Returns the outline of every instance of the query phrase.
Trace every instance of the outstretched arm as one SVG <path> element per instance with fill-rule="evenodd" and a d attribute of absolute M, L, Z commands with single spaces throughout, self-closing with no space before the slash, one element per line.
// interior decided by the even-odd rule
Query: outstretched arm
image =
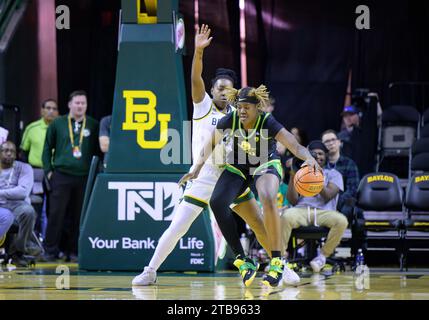
<path fill-rule="evenodd" d="M 199 173 L 205 162 L 209 157 L 212 153 L 215 147 L 222 138 L 222 135 L 220 131 L 216 129 L 212 134 L 210 138 L 207 139 L 195 162 L 193 169 L 182 177 L 179 182 L 179 185 L 183 185 L 189 180 L 197 178 Z"/>
<path fill-rule="evenodd" d="M 211 32 L 208 26 L 203 24 L 196 32 L 195 39 L 195 49 L 192 64 L 191 78 L 192 94 L 192 99 L 194 103 L 199 103 L 204 99 L 205 93 L 205 87 L 204 82 L 202 77 L 203 63 L 203 53 L 205 48 L 210 45 L 213 37 L 209 37 Z"/>
<path fill-rule="evenodd" d="M 308 149 L 303 146 L 299 144 L 295 137 L 287 130 L 284 128 L 279 131 L 275 137 L 275 139 L 281 143 L 287 148 L 298 158 L 305 161 L 302 166 L 307 165 L 316 169 L 322 171 L 322 170 L 317 162 L 310 153 Z"/>

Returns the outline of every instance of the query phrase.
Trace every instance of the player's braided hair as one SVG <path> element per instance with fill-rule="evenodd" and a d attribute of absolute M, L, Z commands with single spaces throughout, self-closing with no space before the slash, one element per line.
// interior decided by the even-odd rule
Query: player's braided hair
<path fill-rule="evenodd" d="M 266 86 L 262 84 L 258 88 L 250 87 L 246 87 L 239 90 L 234 88 L 230 87 L 225 88 L 226 93 L 225 94 L 226 98 L 231 104 L 236 105 L 237 102 L 246 102 L 250 103 L 257 104 L 258 109 L 264 108 L 269 102 L 269 93 L 267 90 Z"/>
<path fill-rule="evenodd" d="M 225 96 L 228 102 L 234 105 L 237 99 L 237 97 L 239 90 L 236 89 L 232 87 L 225 87 L 224 92 L 225 90 Z"/>

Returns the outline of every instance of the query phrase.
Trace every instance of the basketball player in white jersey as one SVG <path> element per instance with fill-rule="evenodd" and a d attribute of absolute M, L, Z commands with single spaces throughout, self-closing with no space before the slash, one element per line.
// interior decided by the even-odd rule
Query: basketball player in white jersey
<path fill-rule="evenodd" d="M 197 31 L 195 37 L 195 50 L 193 60 L 191 78 L 193 106 L 193 127 L 192 148 L 193 158 L 197 159 L 197 154 L 204 144 L 205 138 L 210 137 L 216 127 L 217 121 L 233 109 L 228 105 L 224 91 L 227 86 L 233 87 L 236 81 L 235 73 L 231 70 L 225 69 L 218 69 L 212 83 L 211 92 L 213 99 L 206 93 L 204 82 L 202 78 L 203 61 L 203 50 L 211 44 L 210 29 L 205 24 Z M 132 285 L 146 286 L 156 283 L 156 271 L 172 251 L 181 237 L 185 235 L 193 222 L 208 204 L 217 181 L 223 170 L 211 158 L 202 168 L 198 178 L 187 184 L 182 201 L 177 208 L 171 224 L 161 237 L 149 265 L 145 267 L 143 272 L 132 280 Z M 260 244 L 269 252 L 267 237 L 262 218 L 259 214 L 259 208 L 249 188 L 235 200 L 234 211 L 243 218 L 255 234 Z M 245 286 L 250 285 L 256 275 L 258 265 L 246 257 L 241 257 L 233 263 L 240 270 Z M 220 150 L 214 152 L 215 157 L 219 157 Z"/>

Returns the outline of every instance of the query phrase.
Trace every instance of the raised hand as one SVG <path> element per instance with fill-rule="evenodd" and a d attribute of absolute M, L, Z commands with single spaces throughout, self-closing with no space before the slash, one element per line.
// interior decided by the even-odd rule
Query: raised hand
<path fill-rule="evenodd" d="M 203 24 L 202 26 L 197 29 L 195 36 L 195 49 L 203 49 L 210 45 L 211 41 L 212 41 L 213 37 L 209 37 L 211 32 L 210 28 L 206 25 Z"/>

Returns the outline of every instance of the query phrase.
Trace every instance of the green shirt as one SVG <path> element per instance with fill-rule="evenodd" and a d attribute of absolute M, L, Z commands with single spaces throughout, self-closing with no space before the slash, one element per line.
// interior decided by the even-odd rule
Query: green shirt
<path fill-rule="evenodd" d="M 277 205 L 278 209 L 280 209 L 284 207 L 289 205 L 289 203 L 286 196 L 287 194 L 288 185 L 283 182 L 280 183 L 279 188 L 277 195 Z M 260 202 L 258 198 L 257 202 L 261 209 L 263 207 L 261 202 Z"/>
<path fill-rule="evenodd" d="M 29 164 L 34 167 L 43 168 L 42 160 L 42 156 L 46 134 L 48 126 L 42 117 L 37 121 L 30 123 L 26 128 L 24 132 L 20 148 L 25 151 L 29 152 L 28 159 Z"/>
<path fill-rule="evenodd" d="M 82 144 L 80 150 L 83 155 L 79 158 L 74 158 L 73 151 L 69 132 L 68 119 L 68 115 L 64 115 L 59 117 L 52 122 L 47 131 L 43 154 L 43 166 L 45 173 L 55 170 L 71 175 L 80 176 L 84 176 L 88 174 L 93 155 L 99 155 L 99 144 L 98 140 L 99 122 L 87 115 Z M 75 122 L 72 118 L 72 126 L 74 142 L 74 146 L 79 146 L 80 133 L 82 129 L 83 121 L 78 122 L 79 128 L 77 132 L 74 131 L 75 127 Z"/>
<path fill-rule="evenodd" d="M 285 206 L 289 205 L 289 203 L 286 196 L 288 187 L 284 182 L 280 182 L 282 183 L 280 184 L 277 196 L 277 202 L 278 208 L 281 208 Z"/>

